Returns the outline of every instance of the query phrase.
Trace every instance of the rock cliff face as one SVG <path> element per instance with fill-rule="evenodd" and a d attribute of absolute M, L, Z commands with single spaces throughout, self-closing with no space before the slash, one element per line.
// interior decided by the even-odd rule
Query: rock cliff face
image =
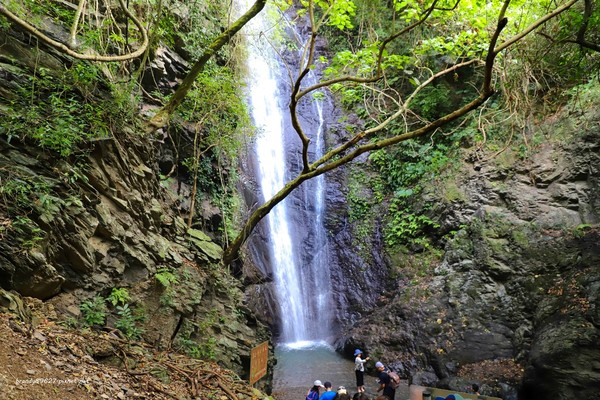
<path fill-rule="evenodd" d="M 599 195 L 600 191 L 600 113 L 592 106 L 583 111 L 563 112 L 553 121 L 547 121 L 536 128 L 548 139 L 526 160 L 521 160 L 509 149 L 495 158 L 472 163 L 473 155 L 466 154 L 464 166 L 454 181 L 462 194 L 453 202 L 445 201 L 442 188 L 429 188 L 426 194 L 438 204 L 435 214 L 443 231 L 451 233 L 440 261 L 431 263 L 432 268 L 427 277 L 416 281 L 401 277 L 403 268 L 419 259 L 419 254 L 387 254 L 379 264 L 381 271 L 401 271 L 397 279 L 388 278 L 395 286 L 368 315 L 360 319 L 337 344 L 347 354 L 356 346 L 383 360 L 415 383 L 444 386 L 461 391 L 475 381 L 483 386 L 483 392 L 510 398 L 530 399 L 590 397 L 600 391 L 600 350 L 596 344 L 600 337 L 600 267 Z M 372 304 L 372 297 L 366 296 L 365 302 L 351 309 L 357 310 Z M 358 282 L 354 276 L 346 275 L 349 281 Z M 338 250 L 340 257 L 349 250 Z M 364 281 L 360 288 L 369 291 Z"/>
<path fill-rule="evenodd" d="M 425 193 L 439 205 L 432 211 L 448 239 L 439 259 L 425 259 L 423 254 L 384 249 L 380 224 L 359 247 L 355 227 L 348 217 L 348 169 L 327 175 L 327 227 L 330 235 L 336 316 L 343 332 L 335 345 L 349 355 L 359 346 L 373 358 L 379 358 L 415 383 L 434 384 L 459 389 L 476 380 L 486 393 L 528 399 L 591 397 L 600 392 L 600 233 L 598 229 L 600 201 L 600 106 L 568 110 L 536 128 L 547 140 L 525 161 L 509 149 L 494 157 L 479 159 L 476 153 L 465 152 L 463 168 L 454 181 L 459 194 L 453 202 L 443 197 L 443 188 L 431 187 Z M 210 230 L 219 224 L 219 211 L 207 201 L 200 209 L 206 232 L 188 229 L 179 214 L 189 203 L 174 196 L 176 190 L 161 186 L 158 175 L 173 168 L 172 150 L 158 137 L 139 139 L 132 124 L 107 139 L 96 141 L 69 158 L 61 158 L 3 129 L 0 133 L 0 287 L 50 302 L 64 317 L 81 318 L 80 304 L 97 296 L 106 299 L 114 288 L 128 288 L 131 306 L 144 306 L 143 337 L 161 347 L 180 342 L 247 377 L 249 348 L 271 337 L 266 325 L 276 328 L 276 311 L 270 288 L 271 277 L 248 261 L 239 268 L 240 281 L 219 267 L 221 245 Z M 43 47 L 33 48 L 26 33 L 1 29 L 0 41 L 0 113 L 2 117 L 40 67 L 52 75 L 74 61 Z M 148 69 L 145 84 L 168 89 L 186 68 L 184 58 L 172 50 L 159 48 Z M 402 269 L 419 263 L 427 266 L 427 274 L 416 280 L 406 276 Z M 341 142 L 344 134 L 332 111 L 329 142 Z M 249 181 L 243 192 L 249 205 L 256 202 L 256 188 Z M 265 254 L 248 245 L 248 258 L 265 265 Z M 10 210 L 28 199 L 27 221 Z M 162 284 L 157 275 L 171 273 L 177 285 Z M 268 240 L 258 227 L 251 241 L 260 243 Z M 182 198 L 188 189 L 183 182 L 173 182 Z M 105 322 L 114 326 L 116 314 L 114 309 Z M 100 86 L 98 96 L 109 89 Z"/>
<path fill-rule="evenodd" d="M 0 181 L 2 185 L 0 213 L 0 287 L 23 295 L 46 300 L 66 319 L 72 322 L 83 318 L 81 305 L 99 298 L 99 307 L 109 309 L 101 311 L 101 325 L 115 326 L 122 312 L 105 301 L 115 289 L 127 289 L 127 307 L 140 310 L 144 318 L 135 320 L 143 338 L 161 348 L 173 347 L 215 360 L 247 379 L 250 349 L 271 337 L 267 327 L 256 319 L 244 304 L 240 281 L 220 265 L 222 246 L 216 239 L 199 230 L 189 229 L 180 215 L 181 203 L 173 190 L 159 180 L 161 166 L 168 165 L 168 161 L 158 162 L 162 138 L 139 136 L 134 120 L 130 120 L 129 125 L 104 140 L 94 141 L 70 157 L 61 157 L 13 134 L 4 125 L 0 133 Z M 73 61 L 44 46 L 32 47 L 27 33 L 3 29 L 0 33 L 0 85 L 2 118 L 13 101 L 18 101 L 32 77 L 43 68 L 52 76 L 68 68 Z M 147 73 L 160 75 L 157 83 L 176 82 L 183 67 L 181 58 L 170 50 L 160 49 Z M 211 220 L 219 216 L 208 203 L 201 211 L 202 225 L 211 227 Z M 110 96 L 106 87 L 98 87 L 92 96 Z M 268 378 L 259 384 L 269 385 Z"/>

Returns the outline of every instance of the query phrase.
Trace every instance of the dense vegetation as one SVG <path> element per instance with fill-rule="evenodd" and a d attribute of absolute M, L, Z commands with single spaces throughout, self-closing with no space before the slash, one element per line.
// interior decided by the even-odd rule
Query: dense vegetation
<path fill-rule="evenodd" d="M 455 179 L 464 149 L 479 149 L 480 160 L 497 158 L 503 153 L 513 153 L 523 161 L 545 141 L 554 139 L 531 133 L 533 125 L 570 102 L 597 91 L 598 69 L 600 60 L 597 49 L 598 36 L 591 28 L 599 23 L 600 11 L 589 2 L 577 5 L 540 27 L 537 31 L 503 54 L 495 67 L 497 93 L 478 110 L 427 135 L 371 152 L 369 157 L 370 163 L 353 168 L 349 199 L 351 209 L 350 218 L 356 223 L 357 245 L 361 243 L 360 236 L 371 234 L 373 223 L 382 210 L 387 211 L 385 240 L 390 249 L 428 250 L 433 243 L 440 248 L 453 233 L 440 230 L 436 220 L 440 198 L 447 202 L 464 201 Z M 398 108 L 398 103 L 413 101 L 411 112 L 387 125 L 373 140 L 379 140 L 397 135 L 439 119 L 472 98 L 482 77 L 473 65 L 461 67 L 446 76 L 434 78 L 429 85 L 413 95 L 414 88 L 432 77 L 435 70 L 479 57 L 485 51 L 492 32 L 490 22 L 503 6 L 502 2 L 460 1 L 440 6 L 425 23 L 400 42 L 394 44 L 384 56 L 384 79 L 375 87 L 333 85 L 334 92 L 349 112 L 357 113 L 367 129 L 376 126 Z M 339 35 L 335 29 L 329 29 L 327 35 L 335 53 L 326 72 L 334 76 L 344 69 L 367 70 L 366 64 L 376 62 L 376 43 L 394 32 L 397 26 L 413 22 L 420 16 L 419 3 L 410 1 L 394 2 L 395 8 L 372 2 L 355 1 L 357 10 L 347 11 L 353 15 L 344 35 Z M 502 36 L 516 35 L 551 8 L 551 2 L 512 2 L 507 15 L 510 22 Z M 422 192 L 437 187 L 435 197 Z M 584 35 L 590 39 L 581 41 Z"/>
<path fill-rule="evenodd" d="M 270 201 L 255 210 L 225 256 L 230 262 L 258 221 L 276 204 L 303 181 L 345 164 L 367 151 L 372 164 L 359 167 L 355 176 L 359 185 L 369 184 L 376 198 L 389 209 L 386 238 L 388 245 L 409 244 L 428 247 L 431 240 L 440 240 L 447 232 L 435 232 L 435 204 L 413 200 L 423 189 L 425 181 L 439 180 L 448 201 L 460 200 L 460 193 L 452 185 L 452 164 L 464 147 L 478 146 L 492 158 L 509 147 L 525 158 L 543 138 L 529 136 L 530 123 L 561 106 L 569 97 L 563 89 L 589 84 L 598 68 L 599 8 L 590 0 L 528 2 L 524 1 L 436 0 L 424 3 L 413 0 L 373 1 L 303 1 L 296 5 L 298 18 L 309 18 L 312 35 L 305 45 L 305 58 L 293 78 L 292 110 L 294 125 L 303 144 L 304 171 Z M 181 143 L 184 128 L 194 130 L 193 146 L 178 153 L 177 168 L 165 172 L 164 179 L 182 171 L 193 186 L 193 200 L 202 192 L 221 207 L 226 217 L 220 229 L 226 244 L 235 236 L 233 217 L 238 214 L 232 188 L 238 151 L 251 132 L 243 100 L 239 56 L 232 36 L 266 4 L 258 0 L 245 17 L 233 22 L 226 5 L 198 2 L 184 7 L 179 1 L 132 0 L 129 12 L 122 1 L 91 4 L 28 0 L 3 2 L 0 9 L 3 32 L 18 24 L 37 46 L 50 45 L 71 58 L 68 70 L 56 70 L 29 59 L 32 76 L 15 83 L 15 91 L 4 94 L 1 133 L 8 140 L 33 141 L 52 152 L 73 161 L 64 173 L 64 180 L 80 180 L 77 156 L 90 143 L 127 133 L 148 141 L 156 132 L 137 116 L 142 103 L 152 102 L 158 107 L 151 124 L 156 129 L 168 124 L 167 135 L 174 144 Z M 318 160 L 308 160 L 309 141 L 297 119 L 298 105 L 308 94 L 329 91 L 361 122 L 346 125 L 350 139 Z M 69 202 L 78 202 L 76 192 L 67 200 L 56 195 L 48 182 L 27 182 L 18 171 L 2 171 L 2 206 L 12 229 L 29 229 L 35 242 L 36 225 L 27 217 L 34 212 L 49 218 Z M 181 48 L 193 68 L 177 92 L 159 85 L 150 94 L 141 88 L 149 62 L 161 44 Z M 363 219 L 375 208 L 357 193 L 350 195 L 353 219 Z M 323 80 L 311 88 L 302 83 L 307 71 L 317 67 L 324 70 Z M 327 37 L 331 52 L 317 56 L 314 51 L 317 36 Z M 49 39 L 54 25 L 72 28 L 69 38 Z M 193 225 L 194 202 L 188 214 L 188 226 Z M 290 5 L 280 0 L 276 5 L 283 9 Z"/>
<path fill-rule="evenodd" d="M 29 23 L 46 34 L 54 29 L 73 27 L 70 47 L 82 53 L 107 57 L 108 61 L 94 61 L 65 55 L 67 69 L 58 68 L 49 60 L 25 60 L 31 75 L 23 75 L 14 85 L 14 90 L 4 96 L 0 132 L 8 143 L 20 141 L 39 145 L 50 153 L 66 161 L 61 177 L 71 189 L 66 199 L 55 183 L 31 181 L 24 172 L 16 169 L 3 170 L 0 192 L 3 213 L 10 223 L 1 227 L 2 231 L 29 231 L 30 240 L 22 245 L 31 246 L 44 238 L 35 232 L 42 232 L 34 221 L 39 215 L 47 222 L 62 209 L 81 202 L 76 189 L 76 183 L 85 179 L 85 154 L 94 142 L 106 140 L 121 140 L 125 135 L 132 140 L 151 142 L 157 137 L 144 131 L 140 110 L 145 103 L 157 107 L 166 104 L 173 91 L 153 81 L 148 66 L 160 47 L 169 46 L 179 51 L 192 61 L 199 56 L 212 38 L 220 33 L 219 27 L 227 24 L 227 6 L 210 2 L 189 8 L 182 14 L 173 12 L 181 6 L 177 1 L 157 2 L 139 1 L 131 5 L 139 19 L 143 18 L 149 46 L 141 47 L 143 38 L 136 26 L 127 19 L 119 3 L 100 3 L 78 10 L 77 5 L 46 0 L 40 1 L 27 0 L 23 2 L 8 2 L 2 9 Z M 165 171 L 161 178 L 167 186 L 175 174 L 182 175 L 194 188 L 194 198 L 204 196 L 221 206 L 227 218 L 220 230 L 225 238 L 232 230 L 236 204 L 232 191 L 236 176 L 235 167 L 239 150 L 250 131 L 248 116 L 241 92 L 243 87 L 236 47 L 233 41 L 230 46 L 215 54 L 190 90 L 166 131 L 169 141 L 178 152 L 172 169 Z M 4 35 L 13 27 L 13 22 L 1 16 L 0 21 Z M 118 60 L 119 54 L 129 54 L 142 49 L 144 53 L 134 59 Z M 43 42 L 32 35 L 29 40 L 43 47 Z M 191 225 L 195 207 L 193 203 L 188 216 Z M 189 130 L 195 133 L 195 138 L 187 137 Z"/>

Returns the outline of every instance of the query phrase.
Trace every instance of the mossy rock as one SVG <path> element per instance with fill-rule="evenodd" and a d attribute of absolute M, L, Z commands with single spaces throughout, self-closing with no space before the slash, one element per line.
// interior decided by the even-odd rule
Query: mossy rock
<path fill-rule="evenodd" d="M 218 261 L 222 259 L 223 249 L 218 245 L 213 242 L 208 235 L 201 231 L 195 229 L 189 228 L 187 232 L 189 236 L 188 238 L 202 253 L 208 257 L 210 261 Z"/>

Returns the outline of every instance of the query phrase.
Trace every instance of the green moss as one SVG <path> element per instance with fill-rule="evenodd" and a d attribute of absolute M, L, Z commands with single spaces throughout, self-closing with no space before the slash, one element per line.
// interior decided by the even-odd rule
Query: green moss
<path fill-rule="evenodd" d="M 515 244 L 524 249 L 528 247 L 529 246 L 530 232 L 526 232 L 528 231 L 522 228 L 524 227 L 515 227 L 511 234 L 512 239 Z"/>
<path fill-rule="evenodd" d="M 441 189 L 443 193 L 443 197 L 446 202 L 450 203 L 458 201 L 465 202 L 467 199 L 464 192 L 460 189 L 456 181 L 448 179 L 444 183 Z"/>
<path fill-rule="evenodd" d="M 500 238 L 486 237 L 485 239 L 486 243 L 492 252 L 497 255 L 506 254 L 510 253 L 509 242 L 506 238 Z"/>

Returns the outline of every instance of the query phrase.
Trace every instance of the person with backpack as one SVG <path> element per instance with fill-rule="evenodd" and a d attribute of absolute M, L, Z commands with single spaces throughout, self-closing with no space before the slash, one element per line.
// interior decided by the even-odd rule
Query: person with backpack
<path fill-rule="evenodd" d="M 305 400 L 319 400 L 320 390 L 320 388 L 324 387 L 324 386 L 320 380 L 315 380 L 312 387 L 307 393 L 306 398 Z"/>
<path fill-rule="evenodd" d="M 354 353 L 355 359 L 355 371 L 357 391 L 359 393 L 365 392 L 364 383 L 364 370 L 365 372 L 364 364 L 371 358 L 367 357 L 364 360 L 362 357 L 362 350 L 356 349 Z"/>
<path fill-rule="evenodd" d="M 377 390 L 378 394 L 382 390 L 382 394 L 390 400 L 395 400 L 395 394 L 397 386 L 392 380 L 390 376 L 390 372 L 387 370 L 382 362 L 378 361 L 375 366 L 379 374 L 379 387 Z"/>

